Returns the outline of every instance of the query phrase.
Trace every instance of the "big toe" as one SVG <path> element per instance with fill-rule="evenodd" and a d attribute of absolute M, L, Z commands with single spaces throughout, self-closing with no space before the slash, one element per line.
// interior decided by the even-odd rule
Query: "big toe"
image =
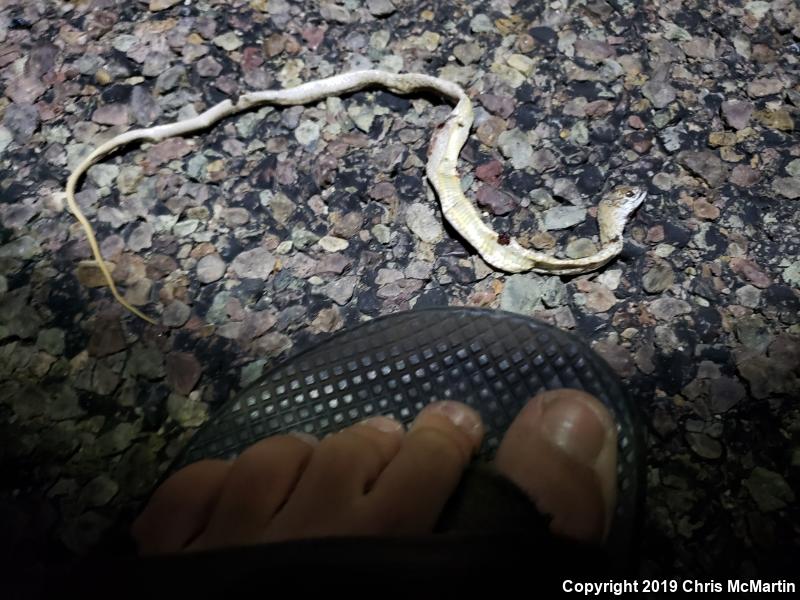
<path fill-rule="evenodd" d="M 562 389 L 540 393 L 521 410 L 506 434 L 495 459 L 495 467 L 528 494 L 540 511 L 552 517 L 551 532 L 585 542 L 601 542 L 608 533 L 616 499 L 616 476 L 617 442 L 616 429 L 611 413 L 595 398 L 581 390 Z"/>

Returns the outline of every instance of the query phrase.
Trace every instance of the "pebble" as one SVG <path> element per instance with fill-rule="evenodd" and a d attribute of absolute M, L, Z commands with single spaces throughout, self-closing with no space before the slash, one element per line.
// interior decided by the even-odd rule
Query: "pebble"
<path fill-rule="evenodd" d="M 190 235 L 196 231 L 200 223 L 200 221 L 196 219 L 186 219 L 176 223 L 172 227 L 172 233 L 178 237 L 185 237 Z"/>
<path fill-rule="evenodd" d="M 116 186 L 122 194 L 131 194 L 137 191 L 139 184 L 142 180 L 143 172 L 142 167 L 134 165 L 129 165 L 121 168 L 116 179 Z"/>
<path fill-rule="evenodd" d="M 0 126 L 0 157 L 4 153 L 6 149 L 13 140 L 14 137 L 12 132 L 8 128 L 4 126 Z"/>
<path fill-rule="evenodd" d="M 486 33 L 495 31 L 495 28 L 489 16 L 483 13 L 478 13 L 470 20 L 470 27 L 473 33 Z"/>
<path fill-rule="evenodd" d="M 186 352 L 171 352 L 166 357 L 166 379 L 167 383 L 174 392 L 185 396 L 189 395 L 196 385 L 199 380 L 202 373 L 202 366 L 193 353 Z"/>
<path fill-rule="evenodd" d="M 735 294 L 738 304 L 751 308 L 755 308 L 759 305 L 761 298 L 761 290 L 750 284 L 743 286 L 736 290 Z"/>
<path fill-rule="evenodd" d="M 722 160 L 713 151 L 703 150 L 701 151 L 683 151 L 678 154 L 677 159 L 680 164 L 690 170 L 691 172 L 705 180 L 711 187 L 715 188 L 724 184 L 727 179 L 728 171 Z"/>
<path fill-rule="evenodd" d="M 736 378 L 721 376 L 712 380 L 710 385 L 709 404 L 712 411 L 716 414 L 721 414 L 726 412 L 735 406 L 746 397 L 746 391 L 744 387 Z"/>
<path fill-rule="evenodd" d="M 761 124 L 771 129 L 782 131 L 794 131 L 794 120 L 792 116 L 787 110 L 779 109 L 768 109 L 767 110 L 755 111 L 753 115 Z"/>
<path fill-rule="evenodd" d="M 224 275 L 226 268 L 226 264 L 218 254 L 210 254 L 203 257 L 198 261 L 196 269 L 198 279 L 202 283 L 206 284 L 214 282 L 218 280 Z"/>
<path fill-rule="evenodd" d="M 551 170 L 557 167 L 560 161 L 556 155 L 548 148 L 545 148 L 534 151 L 530 156 L 529 164 L 539 173 Z M 514 159 L 512 157 L 512 164 L 514 163 Z"/>
<path fill-rule="evenodd" d="M 311 146 L 319 139 L 320 131 L 320 127 L 317 122 L 310 120 L 305 120 L 300 122 L 300 123 L 293 133 L 296 140 L 301 144 L 307 147 Z"/>
<path fill-rule="evenodd" d="M 568 201 L 576 205 L 581 203 L 581 194 L 574 180 L 566 178 L 558 178 L 553 184 L 552 190 L 554 196 Z"/>
<path fill-rule="evenodd" d="M 675 298 L 667 297 L 660 298 L 650 303 L 648 308 L 650 313 L 659 320 L 669 321 L 681 315 L 690 313 L 692 309 L 691 305 L 686 301 Z"/>
<path fill-rule="evenodd" d="M 503 215 L 508 213 L 515 209 L 517 205 L 516 200 L 509 194 L 497 189 L 490 185 L 482 185 L 479 189 L 476 195 L 476 200 L 479 205 L 484 207 L 488 207 L 494 215 Z"/>
<path fill-rule="evenodd" d="M 797 260 L 787 267 L 783 272 L 782 276 L 785 281 L 790 285 L 800 288 L 800 260 Z"/>
<path fill-rule="evenodd" d="M 208 419 L 208 409 L 207 405 L 191 395 L 187 396 L 176 394 L 170 394 L 167 400 L 167 412 L 170 417 L 180 425 L 185 428 L 195 428 L 200 426 Z"/>
<path fill-rule="evenodd" d="M 323 19 L 345 24 L 350 23 L 353 19 L 349 10 L 344 6 L 342 6 L 333 2 L 322 2 L 319 9 L 321 18 Z"/>
<path fill-rule="evenodd" d="M 642 86 L 642 94 L 652 103 L 655 108 L 660 109 L 666 107 L 677 98 L 677 92 L 670 84 L 660 79 L 656 80 L 652 79 Z"/>
<path fill-rule="evenodd" d="M 584 221 L 586 217 L 587 212 L 585 208 L 574 206 L 557 206 L 543 212 L 543 225 L 545 230 L 558 230 L 568 228 Z"/>
<path fill-rule="evenodd" d="M 344 323 L 340 312 L 338 308 L 334 306 L 333 307 L 322 309 L 314 319 L 311 324 L 312 328 L 320 332 L 327 333 L 341 329 Z"/>
<path fill-rule="evenodd" d="M 406 222 L 408 226 L 415 235 L 423 241 L 429 243 L 435 243 L 441 240 L 443 236 L 443 231 L 441 223 L 437 220 L 432 208 L 426 204 L 414 203 L 406 210 Z"/>
<path fill-rule="evenodd" d="M 375 279 L 375 283 L 380 286 L 401 280 L 404 278 L 403 272 L 396 269 L 391 269 L 383 268 L 379 269 L 377 275 Z"/>
<path fill-rule="evenodd" d="M 778 78 L 757 78 L 748 83 L 747 90 L 749 96 L 756 98 L 778 94 L 779 92 L 783 90 L 783 84 Z"/>
<path fill-rule="evenodd" d="M 512 54 L 506 59 L 509 66 L 526 76 L 530 76 L 533 72 L 536 64 L 534 60 L 522 54 Z"/>
<path fill-rule="evenodd" d="M 381 224 L 376 224 L 370 231 L 375 237 L 378 242 L 382 244 L 388 244 L 391 239 L 391 229 L 385 225 Z"/>
<path fill-rule="evenodd" d="M 507 277 L 500 299 L 500 309 L 507 311 L 525 315 L 533 315 L 535 311 L 542 309 L 541 299 L 545 291 L 545 279 L 537 274 L 517 274 Z"/>
<path fill-rule="evenodd" d="M 99 507 L 107 505 L 116 495 L 119 490 L 119 484 L 104 474 L 100 474 L 83 486 L 78 497 L 78 505 L 84 507 Z"/>
<path fill-rule="evenodd" d="M 526 136 L 520 129 L 514 129 L 509 131 L 503 131 L 497 138 L 497 142 L 500 149 L 504 156 L 510 160 L 514 168 L 520 170 L 532 165 L 533 155 L 533 149 Z"/>
<path fill-rule="evenodd" d="M 142 221 L 131 233 L 127 242 L 128 246 L 132 251 L 137 252 L 152 247 L 153 227 L 148 223 Z"/>
<path fill-rule="evenodd" d="M 275 267 L 276 259 L 273 254 L 265 248 L 259 247 L 254 249 L 245 251 L 237 255 L 231 265 L 232 270 L 241 278 L 263 279 L 267 279 Z"/>
<path fill-rule="evenodd" d="M 709 220 L 716 220 L 720 215 L 720 210 L 714 205 L 703 199 L 699 199 L 694 201 L 692 208 L 695 216 L 702 219 Z"/>
<path fill-rule="evenodd" d="M 187 322 L 191 314 L 191 308 L 184 303 L 178 300 L 174 300 L 165 308 L 162 317 L 162 323 L 169 327 L 181 327 Z"/>
<path fill-rule="evenodd" d="M 29 260 L 41 253 L 41 249 L 39 244 L 33 237 L 25 235 L 0 246 L 0 257 L 16 258 L 23 260 Z"/>
<path fill-rule="evenodd" d="M 795 502 L 796 496 L 791 487 L 786 481 L 781 474 L 756 465 L 747 479 L 743 481 L 743 485 L 749 492 L 761 512 L 768 512 L 780 510 Z"/>
<path fill-rule="evenodd" d="M 240 48 L 243 44 L 243 42 L 239 36 L 233 31 L 213 37 L 213 43 L 224 50 L 230 52 Z"/>
<path fill-rule="evenodd" d="M 307 230 L 304 228 L 297 228 L 292 230 L 291 235 L 291 240 L 296 248 L 301 250 L 311 246 L 319 241 L 320 237 L 312 232 Z"/>
<path fill-rule="evenodd" d="M 618 301 L 612 290 L 603 284 L 590 282 L 588 293 L 584 294 L 585 307 L 592 313 L 603 313 L 609 311 Z"/>
<path fill-rule="evenodd" d="M 195 63 L 195 68 L 198 74 L 202 77 L 217 77 L 222 71 L 222 65 L 215 59 L 211 56 L 206 56 Z"/>
<path fill-rule="evenodd" d="M 677 126 L 664 128 L 658 134 L 658 136 L 668 153 L 673 153 L 682 148 L 684 143 L 683 139 L 686 133 L 685 126 L 681 124 Z"/>
<path fill-rule="evenodd" d="M 405 278 L 417 279 L 425 281 L 429 280 L 431 277 L 433 269 L 433 265 L 429 262 L 416 259 L 411 261 L 404 271 Z"/>
<path fill-rule="evenodd" d="M 325 285 L 321 288 L 321 292 L 338 304 L 344 306 L 352 297 L 358 282 L 358 278 L 354 276 L 346 276 L 337 279 Z"/>
<path fill-rule="evenodd" d="M 95 450 L 99 456 L 108 456 L 117 454 L 129 448 L 132 442 L 139 434 L 141 430 L 141 423 L 137 423 L 121 422 L 111 430 L 99 436 L 96 442 Z"/>
<path fill-rule="evenodd" d="M 164 357 L 159 348 L 141 343 L 137 343 L 130 350 L 128 360 L 125 366 L 125 371 L 126 375 L 134 377 L 141 376 L 147 379 L 157 379 L 163 377 L 165 373 L 164 362 Z"/>
<path fill-rule="evenodd" d="M 721 107 L 722 113 L 728 125 L 737 130 L 741 130 L 748 126 L 754 107 L 752 103 L 744 101 L 734 100 L 722 102 Z"/>
<path fill-rule="evenodd" d="M 672 286 L 675 280 L 675 275 L 672 267 L 667 261 L 659 261 L 654 263 L 652 267 L 644 274 L 642 281 L 643 287 L 646 292 L 653 294 L 661 293 Z"/>
<path fill-rule="evenodd" d="M 501 162 L 496 160 L 493 160 L 479 165 L 475 170 L 475 175 L 479 180 L 484 181 L 493 185 L 498 185 L 500 181 L 500 176 L 503 171 L 503 166 Z"/>
<path fill-rule="evenodd" d="M 558 276 L 553 276 L 546 278 L 541 288 L 542 292 L 541 298 L 545 306 L 549 308 L 556 308 L 565 304 L 567 297 L 567 287 Z"/>
<path fill-rule="evenodd" d="M 5 108 L 3 119 L 3 125 L 12 133 L 15 140 L 21 143 L 28 141 L 35 131 L 38 129 L 40 120 L 38 111 L 32 104 L 23 104 L 13 103 Z"/>
<path fill-rule="evenodd" d="M 795 199 L 800 198 L 800 178 L 796 177 L 776 177 L 773 181 L 771 187 L 773 192 L 783 197 L 790 199 Z"/>
<path fill-rule="evenodd" d="M 596 253 L 598 249 L 595 243 L 590 238 L 577 238 L 577 239 L 570 241 L 565 248 L 565 254 L 570 258 L 576 259 L 590 256 Z"/>
<path fill-rule="evenodd" d="M 53 356 L 59 356 L 64 352 L 65 346 L 65 333 L 63 330 L 55 328 L 50 328 L 39 331 L 36 342 L 37 347 L 43 350 Z"/>
<path fill-rule="evenodd" d="M 171 91 L 178 86 L 182 79 L 184 79 L 187 75 L 186 68 L 182 65 L 176 65 L 171 67 L 159 75 L 156 80 L 155 88 L 158 92 L 163 93 Z"/>
<path fill-rule="evenodd" d="M 137 85 L 132 89 L 129 107 L 131 116 L 138 125 L 145 127 L 152 125 L 162 114 L 162 109 L 144 85 Z"/>
<path fill-rule="evenodd" d="M 149 279 L 138 279 L 129 285 L 125 291 L 124 297 L 129 303 L 135 306 L 143 306 L 149 302 L 150 302 L 150 293 L 153 287 L 153 282 Z"/>
<path fill-rule="evenodd" d="M 319 239 L 318 243 L 321 248 L 327 252 L 333 253 L 340 252 L 348 248 L 349 244 L 348 240 L 337 237 L 326 235 Z"/>
<path fill-rule="evenodd" d="M 260 201 L 261 205 L 268 209 L 273 218 L 282 226 L 286 226 L 296 209 L 296 204 L 281 192 L 274 194 L 271 191 L 267 190 L 260 193 Z"/>
<path fill-rule="evenodd" d="M 742 344 L 747 348 L 759 353 L 764 353 L 767 349 L 774 338 L 770 333 L 763 318 L 757 315 L 749 315 L 737 319 L 735 323 L 735 329 L 737 337 Z"/>
<path fill-rule="evenodd" d="M 478 61 L 484 56 L 485 50 L 481 45 L 473 42 L 457 44 L 453 50 L 453 54 L 459 62 L 460 62 L 464 65 L 468 65 Z"/>
<path fill-rule="evenodd" d="M 96 109 L 92 115 L 92 120 L 97 123 L 105 125 L 118 126 L 126 126 L 130 121 L 130 115 L 128 106 L 120 103 L 105 104 Z"/>
<path fill-rule="evenodd" d="M 147 150 L 147 161 L 153 166 L 158 166 L 186 156 L 194 150 L 194 146 L 187 140 L 181 137 L 175 137 L 163 141 L 153 145 Z"/>
<path fill-rule="evenodd" d="M 152 51 L 146 55 L 142 68 L 142 75 L 146 77 L 156 77 L 165 71 L 169 67 L 174 55 L 170 52 Z"/>
<path fill-rule="evenodd" d="M 597 277 L 597 281 L 611 290 L 615 290 L 618 288 L 622 278 L 622 270 L 618 269 L 608 269 L 601 272 Z"/>
<path fill-rule="evenodd" d="M 9 206 L 2 216 L 2 223 L 6 228 L 13 229 L 23 229 L 27 223 L 36 216 L 39 212 L 34 206 L 19 204 Z"/>
<path fill-rule="evenodd" d="M 772 278 L 763 271 L 754 261 L 738 257 L 733 257 L 730 262 L 731 269 L 750 283 L 759 288 L 768 288 L 772 283 Z"/>
<path fill-rule="evenodd" d="M 363 213 L 356 211 L 352 211 L 341 215 L 343 214 L 337 212 L 330 215 L 330 220 L 333 224 L 332 231 L 335 235 L 341 238 L 348 239 L 357 236 L 362 227 L 364 219 Z"/>
<path fill-rule="evenodd" d="M 90 180 L 99 188 L 104 188 L 112 186 L 119 174 L 120 170 L 118 166 L 111 164 L 95 164 L 88 170 L 87 175 Z"/>
<path fill-rule="evenodd" d="M 373 106 L 354 104 L 349 104 L 346 112 L 358 129 L 365 133 L 369 133 L 376 116 L 375 108 Z"/>
<path fill-rule="evenodd" d="M 760 178 L 759 172 L 747 165 L 741 164 L 735 166 L 731 172 L 729 179 L 731 183 L 740 187 L 749 187 L 755 184 Z"/>
<path fill-rule="evenodd" d="M 636 371 L 636 366 L 629 350 L 620 344 L 604 341 L 602 341 L 592 345 L 592 349 L 599 354 L 620 377 L 624 378 L 628 378 L 634 375 Z"/>
<path fill-rule="evenodd" d="M 166 9 L 176 5 L 182 2 L 184 0 L 150 0 L 149 5 L 149 10 L 154 12 Z"/>
<path fill-rule="evenodd" d="M 283 334 L 275 332 L 271 332 L 253 341 L 253 351 L 259 355 L 276 356 L 291 349 L 293 345 L 292 339 Z"/>
<path fill-rule="evenodd" d="M 95 323 L 94 328 L 87 347 L 89 355 L 100 358 L 114 354 L 127 348 L 127 343 L 125 339 L 125 335 L 118 319 L 98 319 Z"/>
<path fill-rule="evenodd" d="M 788 163 L 785 167 L 786 173 L 792 177 L 796 178 L 800 178 L 800 159 L 794 159 Z"/>
<path fill-rule="evenodd" d="M 497 144 L 500 137 L 506 130 L 507 125 L 505 121 L 499 117 L 492 116 L 482 122 L 477 128 L 475 134 L 480 142 L 489 147 L 493 147 Z M 532 149 L 529 149 L 528 155 L 532 154 Z"/>
<path fill-rule="evenodd" d="M 396 7 L 391 0 L 367 0 L 367 9 L 373 16 L 380 17 L 385 17 L 390 15 L 396 11 Z"/>
<path fill-rule="evenodd" d="M 692 450 L 701 457 L 711 460 L 715 460 L 721 457 L 722 453 L 722 444 L 705 433 L 699 432 L 686 432 L 686 438 L 688 443 Z"/>
<path fill-rule="evenodd" d="M 710 133 L 709 132 L 708 141 L 709 146 L 714 147 L 734 146 L 737 142 L 737 137 L 735 133 L 728 131 L 715 131 Z"/>

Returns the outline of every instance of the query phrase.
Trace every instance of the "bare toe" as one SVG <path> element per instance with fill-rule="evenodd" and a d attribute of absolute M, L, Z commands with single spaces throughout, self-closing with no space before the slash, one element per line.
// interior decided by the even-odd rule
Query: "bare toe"
<path fill-rule="evenodd" d="M 292 435 L 282 435 L 263 440 L 250 447 L 233 462 L 210 519 L 204 530 L 188 549 L 197 550 L 235 545 L 258 543 L 264 530 L 292 493 L 314 451 L 316 440 Z"/>
<path fill-rule="evenodd" d="M 371 523 L 367 516 L 365 497 L 401 448 L 405 433 L 401 424 L 387 417 L 373 417 L 340 432 L 326 437 L 315 450 L 293 493 L 262 536 L 269 541 L 342 535 L 371 535 Z"/>
<path fill-rule="evenodd" d="M 481 444 L 484 428 L 478 413 L 464 404 L 452 401 L 443 401 L 430 404 L 419 413 L 398 454 L 378 480 L 368 499 L 375 518 L 377 532 L 385 534 L 408 535 L 431 532 L 444 506 L 457 486 L 466 467 Z"/>
<path fill-rule="evenodd" d="M 495 461 L 496 468 L 512 480 L 529 495 L 541 511 L 552 516 L 551 530 L 555 533 L 587 542 L 603 541 L 608 532 L 616 499 L 616 428 L 609 412 L 596 398 L 582 391 L 569 389 L 561 389 L 540 393 L 524 407 L 510 427 L 498 451 Z"/>
<path fill-rule="evenodd" d="M 134 522 L 131 529 L 132 536 L 136 542 L 140 553 L 145 554 L 169 553 L 181 550 L 199 535 L 207 525 L 222 490 L 231 466 L 231 462 L 220 460 L 205 460 L 190 465 L 171 476 L 155 491 L 144 510 Z"/>

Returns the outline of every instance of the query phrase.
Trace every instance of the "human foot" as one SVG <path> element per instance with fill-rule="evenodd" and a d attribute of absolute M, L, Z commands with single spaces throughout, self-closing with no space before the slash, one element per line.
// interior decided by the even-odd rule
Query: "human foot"
<path fill-rule="evenodd" d="M 465 405 L 450 401 L 433 403 L 421 411 L 408 433 L 397 423 L 385 417 L 375 417 L 320 440 L 304 435 L 275 436 L 256 443 L 234 461 L 207 460 L 188 466 L 171 477 L 157 491 L 131 530 L 143 554 L 150 554 L 319 537 L 367 535 L 409 535 L 429 533 L 484 436 L 479 414 Z M 615 499 L 616 433 L 610 413 L 595 398 L 575 390 L 560 390 L 539 394 L 523 408 L 505 435 L 494 466 L 527 493 L 541 511 L 553 515 L 553 532 L 585 541 L 600 541 L 607 534 Z"/>

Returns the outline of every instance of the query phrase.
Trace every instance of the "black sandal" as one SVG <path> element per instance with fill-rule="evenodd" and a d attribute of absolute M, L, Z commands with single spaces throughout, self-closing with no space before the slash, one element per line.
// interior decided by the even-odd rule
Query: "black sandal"
<path fill-rule="evenodd" d="M 384 316 L 328 337 L 316 346 L 283 361 L 225 405 L 193 436 L 163 478 L 192 462 L 208 458 L 232 458 L 265 437 L 297 430 L 323 437 L 373 415 L 389 415 L 408 425 L 428 402 L 447 399 L 463 401 L 480 412 L 487 430 L 479 456 L 467 471 L 440 518 L 434 535 L 411 539 L 362 538 L 297 541 L 228 550 L 143 559 L 130 564 L 140 582 L 149 577 L 174 582 L 176 590 L 186 591 L 187 576 L 200 594 L 211 596 L 222 590 L 247 589 L 265 576 L 288 580 L 313 565 L 312 573 L 358 572 L 361 577 L 390 571 L 407 582 L 428 581 L 431 575 L 476 568 L 529 566 L 531 556 L 538 554 L 537 565 L 569 573 L 620 574 L 634 569 L 644 498 L 644 440 L 637 409 L 611 368 L 578 337 L 522 315 L 476 308 L 433 308 Z M 597 397 L 613 413 L 618 429 L 618 498 L 610 534 L 602 549 L 557 539 L 548 532 L 549 517 L 540 514 L 522 491 L 487 465 L 510 423 L 525 403 L 540 391 L 561 388 L 583 389 Z M 314 586 L 314 578 L 303 583 Z"/>

